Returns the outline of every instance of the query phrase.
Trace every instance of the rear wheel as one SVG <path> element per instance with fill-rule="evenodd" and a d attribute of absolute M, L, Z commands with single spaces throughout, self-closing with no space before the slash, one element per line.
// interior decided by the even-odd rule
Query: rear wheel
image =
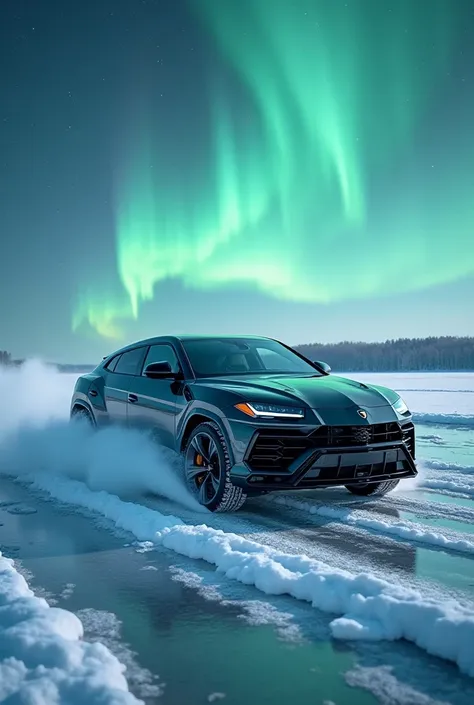
<path fill-rule="evenodd" d="M 184 468 L 186 482 L 191 492 L 201 504 L 211 511 L 219 512 L 236 511 L 245 503 L 246 495 L 242 489 L 233 485 L 230 479 L 231 464 L 226 440 L 218 425 L 211 422 L 205 422 L 196 427 L 191 434 L 184 451 Z"/>
<path fill-rule="evenodd" d="M 394 489 L 398 484 L 400 480 L 387 480 L 382 482 L 369 483 L 361 485 L 346 485 L 346 489 L 353 494 L 360 496 L 382 496 Z"/>
<path fill-rule="evenodd" d="M 75 407 L 71 413 L 71 420 L 75 421 L 79 420 L 85 423 L 88 423 L 91 427 L 95 427 L 95 423 L 93 417 L 87 409 L 83 407 Z"/>

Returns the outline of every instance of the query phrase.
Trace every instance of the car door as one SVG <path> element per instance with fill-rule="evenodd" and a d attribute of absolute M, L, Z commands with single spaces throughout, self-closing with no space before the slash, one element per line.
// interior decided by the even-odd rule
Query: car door
<path fill-rule="evenodd" d="M 127 413 L 129 392 L 133 379 L 141 373 L 144 358 L 147 351 L 147 346 L 142 346 L 123 353 L 110 361 L 107 366 L 106 370 L 105 387 L 104 391 L 105 395 L 105 401 L 109 417 L 109 422 L 114 424 L 127 425 L 128 417 Z"/>
<path fill-rule="evenodd" d="M 156 362 L 169 362 L 173 372 L 180 372 L 180 366 L 175 350 L 171 344 L 161 343 L 149 347 L 140 376 L 133 379 L 132 386 L 129 391 L 128 420 L 129 426 L 150 432 L 159 443 L 175 450 L 175 438 L 176 416 L 183 407 L 187 403 L 182 392 L 182 384 L 173 379 L 152 379 L 145 376 L 144 371 L 148 364 Z"/>

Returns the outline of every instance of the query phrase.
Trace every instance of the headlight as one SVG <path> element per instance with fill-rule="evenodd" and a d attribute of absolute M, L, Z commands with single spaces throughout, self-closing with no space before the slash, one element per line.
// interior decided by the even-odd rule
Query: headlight
<path fill-rule="evenodd" d="M 276 417 L 281 418 L 304 418 L 304 409 L 277 405 L 253 403 L 240 403 L 235 405 L 235 407 L 247 415 L 254 418 L 261 417 L 272 418 Z"/>
<path fill-rule="evenodd" d="M 409 410 L 406 404 L 402 398 L 401 397 L 392 405 L 396 412 L 402 415 L 406 414 Z"/>

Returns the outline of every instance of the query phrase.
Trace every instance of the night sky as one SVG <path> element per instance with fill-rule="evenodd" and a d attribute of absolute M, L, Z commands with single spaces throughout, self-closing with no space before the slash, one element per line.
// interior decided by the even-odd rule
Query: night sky
<path fill-rule="evenodd" d="M 111 350 L 142 337 L 183 332 L 268 334 L 290 343 L 442 335 L 474 335 L 474 0 L 1 0 L 0 21 L 0 347 L 19 357 L 37 355 L 60 362 L 94 362 Z"/>

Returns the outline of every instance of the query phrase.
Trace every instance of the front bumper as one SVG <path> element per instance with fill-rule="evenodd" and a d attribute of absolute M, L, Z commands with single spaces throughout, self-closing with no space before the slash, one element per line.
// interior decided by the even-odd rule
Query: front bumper
<path fill-rule="evenodd" d="M 258 431 L 252 439 L 242 462 L 231 469 L 231 478 L 233 483 L 248 492 L 273 491 L 295 489 L 308 489 L 328 486 L 365 484 L 387 480 L 415 477 L 418 473 L 414 461 L 415 447 L 414 428 L 412 423 L 385 425 L 384 433 L 372 432 L 367 442 L 356 434 L 356 442 L 345 444 L 352 436 L 347 433 L 335 438 L 334 434 L 325 435 L 326 445 L 321 446 L 322 438 L 316 434 L 302 435 L 281 435 L 275 432 L 273 436 L 266 431 Z"/>

